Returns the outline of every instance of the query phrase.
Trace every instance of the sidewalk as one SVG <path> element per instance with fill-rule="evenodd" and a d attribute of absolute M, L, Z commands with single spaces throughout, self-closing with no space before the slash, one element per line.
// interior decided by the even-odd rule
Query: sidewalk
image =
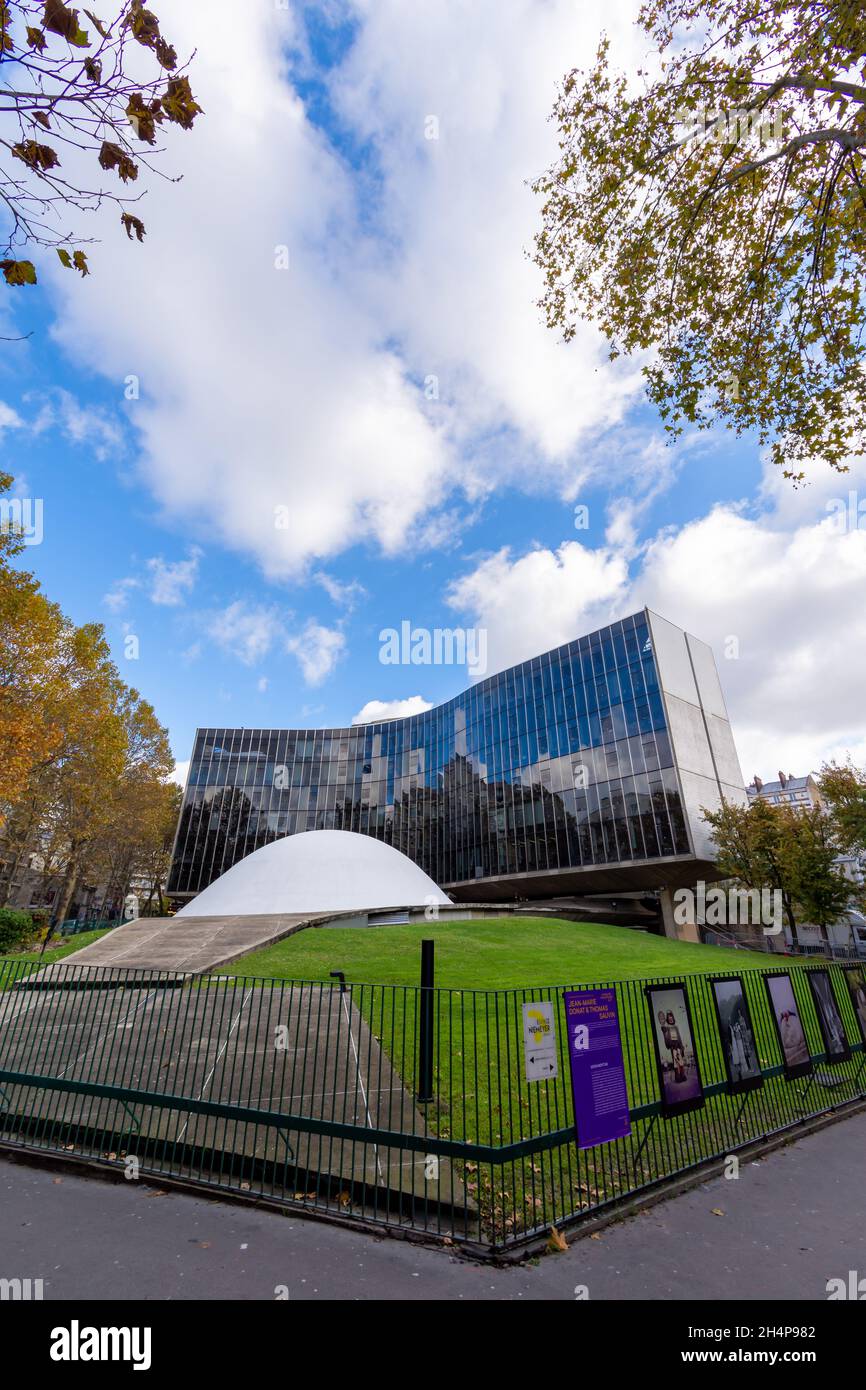
<path fill-rule="evenodd" d="M 430 1249 L 243 1206 L 201 1199 L 135 1183 L 100 1181 L 64 1171 L 32 1167 L 0 1155 L 0 1278 L 43 1278 L 45 1299 L 273 1299 L 278 1286 L 285 1286 L 291 1300 L 328 1299 L 359 1300 L 574 1299 L 576 1286 L 585 1286 L 590 1300 L 748 1299 L 825 1300 L 827 1279 L 866 1272 L 866 1114 L 859 1114 L 798 1141 L 756 1163 L 743 1164 L 738 1181 L 719 1178 L 574 1243 L 566 1253 L 546 1256 L 533 1264 L 504 1270 L 466 1263 L 445 1249 Z"/>

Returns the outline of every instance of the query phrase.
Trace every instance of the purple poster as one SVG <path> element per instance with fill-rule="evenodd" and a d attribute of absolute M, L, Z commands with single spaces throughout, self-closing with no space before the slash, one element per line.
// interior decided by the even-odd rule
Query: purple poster
<path fill-rule="evenodd" d="M 584 1149 L 630 1135 L 631 1129 L 628 1098 L 615 988 L 566 991 L 564 995 L 578 1147 Z"/>

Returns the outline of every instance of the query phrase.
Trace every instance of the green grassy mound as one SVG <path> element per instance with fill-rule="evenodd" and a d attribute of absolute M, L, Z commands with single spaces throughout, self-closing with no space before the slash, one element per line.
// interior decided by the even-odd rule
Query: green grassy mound
<path fill-rule="evenodd" d="M 765 953 L 682 943 L 627 928 L 543 918 L 510 917 L 497 919 L 417 923 L 383 927 L 308 929 L 244 958 L 218 973 L 282 979 L 327 980 L 331 971 L 342 970 L 350 982 L 413 985 L 419 981 L 421 939 L 433 939 L 436 944 L 436 984 L 442 988 L 487 989 L 593 982 L 700 971 L 727 972 L 768 964 Z"/>

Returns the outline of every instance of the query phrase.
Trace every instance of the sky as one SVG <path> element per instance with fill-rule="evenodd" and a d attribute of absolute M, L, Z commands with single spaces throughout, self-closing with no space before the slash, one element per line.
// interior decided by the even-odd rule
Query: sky
<path fill-rule="evenodd" d="M 542 323 L 540 274 L 530 259 L 541 208 L 529 185 L 557 154 L 550 109 L 565 70 L 588 63 L 605 28 L 616 64 L 633 73 L 646 52 L 630 0 L 330 0 L 310 6 L 288 0 L 189 0 L 182 6 L 154 6 L 179 53 L 193 50 L 192 87 L 205 112 L 191 133 L 169 130 L 160 167 L 181 181 L 151 177 L 138 212 L 148 227 L 143 245 L 127 241 L 113 207 L 87 219 L 91 274 L 85 281 L 42 256 L 38 288 L 5 291 L 0 334 L 31 333 L 25 343 L 0 343 L 0 467 L 14 475 L 17 496 L 41 503 L 41 539 L 21 559 L 75 622 L 102 621 L 119 668 L 167 724 L 182 781 L 197 726 L 326 727 L 421 709 L 454 695 L 479 675 L 458 664 L 393 664 L 382 660 L 385 630 L 459 628 L 484 633 L 488 674 L 647 605 L 713 645 L 745 778 L 816 769 L 826 757 L 866 758 L 866 469 L 859 459 L 843 477 L 815 464 L 808 487 L 795 488 L 767 463 L 755 441 L 718 430 L 668 445 L 634 361 L 608 362 L 604 341 L 587 323 L 567 346 Z"/>

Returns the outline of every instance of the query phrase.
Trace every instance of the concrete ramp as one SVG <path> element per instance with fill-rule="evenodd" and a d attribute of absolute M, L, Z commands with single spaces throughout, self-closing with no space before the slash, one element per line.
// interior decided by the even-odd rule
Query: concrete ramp
<path fill-rule="evenodd" d="M 30 977 L 29 982 L 43 984 L 53 975 L 63 973 L 64 966 L 172 971 L 201 974 L 227 964 L 290 935 L 294 932 L 321 919 L 301 915 L 278 914 L 274 915 L 219 917 L 142 918 L 117 927 L 81 950 Z"/>

